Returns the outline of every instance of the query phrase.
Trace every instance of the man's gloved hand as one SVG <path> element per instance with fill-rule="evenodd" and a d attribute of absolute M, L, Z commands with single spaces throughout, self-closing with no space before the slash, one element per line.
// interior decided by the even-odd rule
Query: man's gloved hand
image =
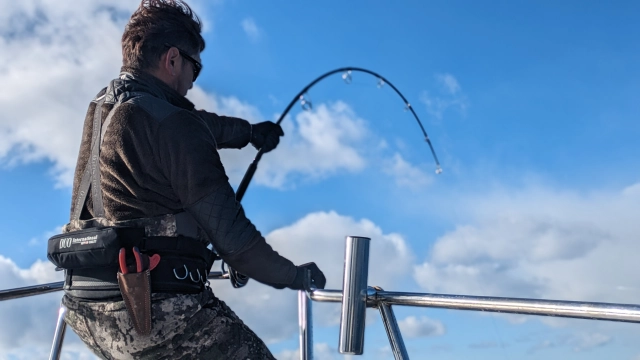
<path fill-rule="evenodd" d="M 279 142 L 279 137 L 284 135 L 282 128 L 277 124 L 270 121 L 267 121 L 255 124 L 252 124 L 252 133 L 250 142 L 258 150 L 262 149 L 265 153 L 275 149 Z"/>
<path fill-rule="evenodd" d="M 326 282 L 326 278 L 322 272 L 314 262 L 309 263 L 297 266 L 297 273 L 295 278 L 292 284 L 288 286 L 290 288 L 294 290 L 312 290 L 312 287 L 319 289 L 324 289 Z"/>

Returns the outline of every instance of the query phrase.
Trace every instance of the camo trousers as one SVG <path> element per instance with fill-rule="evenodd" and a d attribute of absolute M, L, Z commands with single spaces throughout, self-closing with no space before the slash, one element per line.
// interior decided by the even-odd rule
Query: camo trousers
<path fill-rule="evenodd" d="M 239 319 L 235 313 L 222 301 L 215 297 L 209 288 L 201 293 L 193 295 L 175 294 L 152 294 L 152 331 L 150 336 L 139 336 L 135 331 L 123 301 L 98 302 L 94 301 L 84 301 L 64 295 L 63 302 L 68 309 L 65 319 L 67 323 L 86 345 L 100 358 L 111 360 L 134 359 L 249 359 L 254 360 L 275 359 L 261 339 Z"/>

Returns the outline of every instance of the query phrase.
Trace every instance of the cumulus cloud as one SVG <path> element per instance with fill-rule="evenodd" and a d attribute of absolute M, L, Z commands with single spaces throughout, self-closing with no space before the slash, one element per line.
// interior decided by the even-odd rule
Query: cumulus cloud
<path fill-rule="evenodd" d="M 0 347 L 2 351 L 0 359 L 23 359 L 46 358 L 51 348 L 62 292 L 47 294 L 0 302 L 0 316 L 3 320 L 3 324 L 0 328 Z M 0 281 L 0 289 L 10 289 L 64 280 L 62 273 L 54 271 L 54 266 L 50 263 L 39 260 L 26 269 L 19 268 L 12 260 L 0 255 L 0 271 L 3 275 Z M 68 330 L 63 349 L 64 359 L 91 359 L 95 358 L 72 332 Z"/>
<path fill-rule="evenodd" d="M 346 103 L 339 101 L 331 104 L 320 104 L 310 111 L 301 112 L 292 119 L 287 118 L 282 123 L 285 134 L 276 150 L 264 156 L 260 163 L 254 179 L 255 183 L 274 188 L 287 188 L 293 186 L 299 181 L 317 181 L 342 172 L 358 172 L 365 168 L 367 163 L 366 147 L 360 145 L 371 139 L 367 138 L 369 131 L 365 121 L 357 116 L 353 110 Z M 243 117 L 255 123 L 265 119 L 256 108 L 233 97 L 220 97 L 194 88 L 193 101 L 207 110 L 226 115 Z M 241 150 L 224 150 L 220 152 L 227 173 L 232 183 L 239 183 L 257 151 L 250 145 Z"/>
<path fill-rule="evenodd" d="M 252 41 L 257 41 L 261 38 L 262 34 L 262 30 L 258 27 L 253 18 L 249 17 L 242 20 L 241 25 L 244 31 L 248 38 Z"/>
<path fill-rule="evenodd" d="M 137 4 L 122 0 L 114 2 L 100 1 L 69 3 L 25 1 L 10 3 L 0 16 L 0 80 L 9 91 L 0 93 L 0 106 L 4 110 L 0 115 L 0 164 L 10 165 L 43 160 L 52 162 L 52 172 L 60 186 L 71 186 L 85 112 L 91 98 L 114 77 L 118 74 L 121 62 L 120 38 L 124 25 Z M 341 170 L 356 171 L 364 166 L 363 157 L 348 143 L 361 141 L 364 133 L 363 123 L 346 104 L 340 102 L 330 105 L 320 105 L 314 111 L 297 115 L 294 126 L 284 125 L 288 133 L 279 152 L 266 156 L 256 177 L 256 183 L 280 188 L 293 176 L 318 179 Z M 208 110 L 243 118 L 256 122 L 265 119 L 257 108 L 232 96 L 209 95 L 196 85 L 189 96 L 196 104 Z M 237 183 L 256 152 L 250 147 L 242 152 L 229 152 L 224 154 L 231 178 Z M 246 20 L 246 28 L 250 31 L 257 29 L 254 22 Z"/>
<path fill-rule="evenodd" d="M 424 316 L 421 317 L 409 316 L 398 322 L 403 337 L 412 338 L 435 336 L 439 336 L 445 334 L 445 327 L 440 321 L 431 319 Z"/>
<path fill-rule="evenodd" d="M 384 161 L 384 165 L 383 172 L 392 176 L 397 186 L 403 188 L 407 188 L 411 190 L 422 190 L 433 182 L 433 177 L 429 175 L 422 169 L 413 165 L 404 159 L 399 153 L 395 153 L 392 157 Z"/>
<path fill-rule="evenodd" d="M 450 109 L 454 109 L 464 114 L 469 105 L 467 97 L 464 94 L 458 81 L 453 75 L 446 73 L 442 74 L 436 74 L 435 77 L 437 83 L 440 89 L 434 94 L 427 91 L 423 91 L 420 96 L 420 101 L 426 106 L 427 110 L 432 116 L 438 120 L 442 120 L 444 113 Z"/>
<path fill-rule="evenodd" d="M 273 231 L 266 236 L 267 240 L 277 251 L 297 264 L 313 261 L 319 266 L 327 278 L 327 289 L 341 289 L 346 234 L 371 237 L 369 277 L 368 284 L 381 286 L 387 290 L 396 290 L 399 285 L 398 279 L 410 273 L 413 257 L 402 236 L 392 233 L 386 234 L 372 222 L 366 219 L 358 220 L 332 212 L 318 212 L 309 214 L 290 225 Z M 291 337 L 297 330 L 297 293 L 289 290 L 276 290 L 253 281 L 241 289 L 233 289 L 226 283 L 214 282 L 214 292 L 228 303 L 249 326 L 266 341 L 270 343 Z M 329 326 L 339 324 L 340 305 L 331 303 L 314 303 L 314 320 L 317 326 Z M 378 316 L 375 311 L 369 315 Z"/>
<path fill-rule="evenodd" d="M 212 93 L 205 92 L 199 85 L 195 85 L 188 93 L 187 98 L 193 102 L 197 109 L 201 109 L 221 115 L 237 117 L 248 120 L 253 123 L 263 121 L 264 117 L 256 107 L 233 96 L 223 96 Z"/>
<path fill-rule="evenodd" d="M 53 163 L 53 173 L 61 185 L 70 185 L 77 155 L 84 116 L 89 100 L 118 72 L 121 60 L 119 40 L 128 15 L 133 11 L 135 4 L 128 1 L 96 1 L 75 3 L 27 0 L 5 4 L 0 18 L 0 81 L 5 89 L 0 95 L 0 108 L 4 109 L 0 115 L 0 162 L 10 165 L 46 159 Z"/>
<path fill-rule="evenodd" d="M 640 193 L 633 191 L 637 184 L 620 191 L 583 194 L 539 188 L 516 191 L 507 190 L 468 197 L 455 205 L 465 210 L 468 218 L 455 229 L 437 239 L 428 257 L 414 269 L 414 278 L 427 291 L 466 294 L 630 303 L 635 303 L 640 295 L 640 281 L 636 274 L 634 254 L 640 251 L 640 244 L 637 240 L 640 227 L 635 215 L 640 213 Z"/>
<path fill-rule="evenodd" d="M 256 176 L 258 182 L 268 186 L 277 187 L 283 187 L 287 182 L 300 177 L 304 179 L 322 179 L 342 171 L 355 172 L 362 170 L 366 165 L 365 154 L 362 146 L 368 133 L 368 129 L 365 121 L 357 116 L 350 106 L 341 101 L 330 104 L 322 104 L 315 106 L 313 110 L 301 112 L 295 116 L 295 121 L 283 121 L 283 126 L 285 133 L 290 135 L 283 138 L 279 150 L 264 159 L 264 163 Z"/>

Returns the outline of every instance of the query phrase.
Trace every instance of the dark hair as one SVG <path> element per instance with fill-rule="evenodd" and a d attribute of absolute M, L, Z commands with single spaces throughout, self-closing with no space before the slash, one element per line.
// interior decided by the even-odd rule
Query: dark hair
<path fill-rule="evenodd" d="M 205 41 L 201 35 L 202 27 L 200 20 L 187 4 L 181 0 L 143 0 L 138 8 L 132 15 L 126 27 L 122 37 L 123 66 L 139 70 L 147 70 L 155 68 L 162 55 L 168 50 L 166 44 L 170 44 L 193 54 L 201 52 L 205 46 Z"/>

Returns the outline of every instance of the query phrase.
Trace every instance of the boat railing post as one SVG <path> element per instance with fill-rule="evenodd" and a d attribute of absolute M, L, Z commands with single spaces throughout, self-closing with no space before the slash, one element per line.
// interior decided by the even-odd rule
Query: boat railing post
<path fill-rule="evenodd" d="M 394 355 L 395 360 L 408 360 L 409 358 L 396 318 L 391 305 L 381 301 L 377 301 L 377 306 L 380 312 L 384 326 L 388 336 L 392 352 Z M 382 291 L 381 287 L 373 287 L 377 291 Z"/>
<path fill-rule="evenodd" d="M 55 332 L 51 350 L 49 360 L 59 360 L 63 343 L 66 330 L 66 323 L 64 319 L 67 311 L 67 309 L 65 305 L 61 303 Z"/>
<path fill-rule="evenodd" d="M 312 302 L 305 290 L 298 291 L 299 326 L 300 360 L 313 360 L 313 338 L 312 306 Z"/>

